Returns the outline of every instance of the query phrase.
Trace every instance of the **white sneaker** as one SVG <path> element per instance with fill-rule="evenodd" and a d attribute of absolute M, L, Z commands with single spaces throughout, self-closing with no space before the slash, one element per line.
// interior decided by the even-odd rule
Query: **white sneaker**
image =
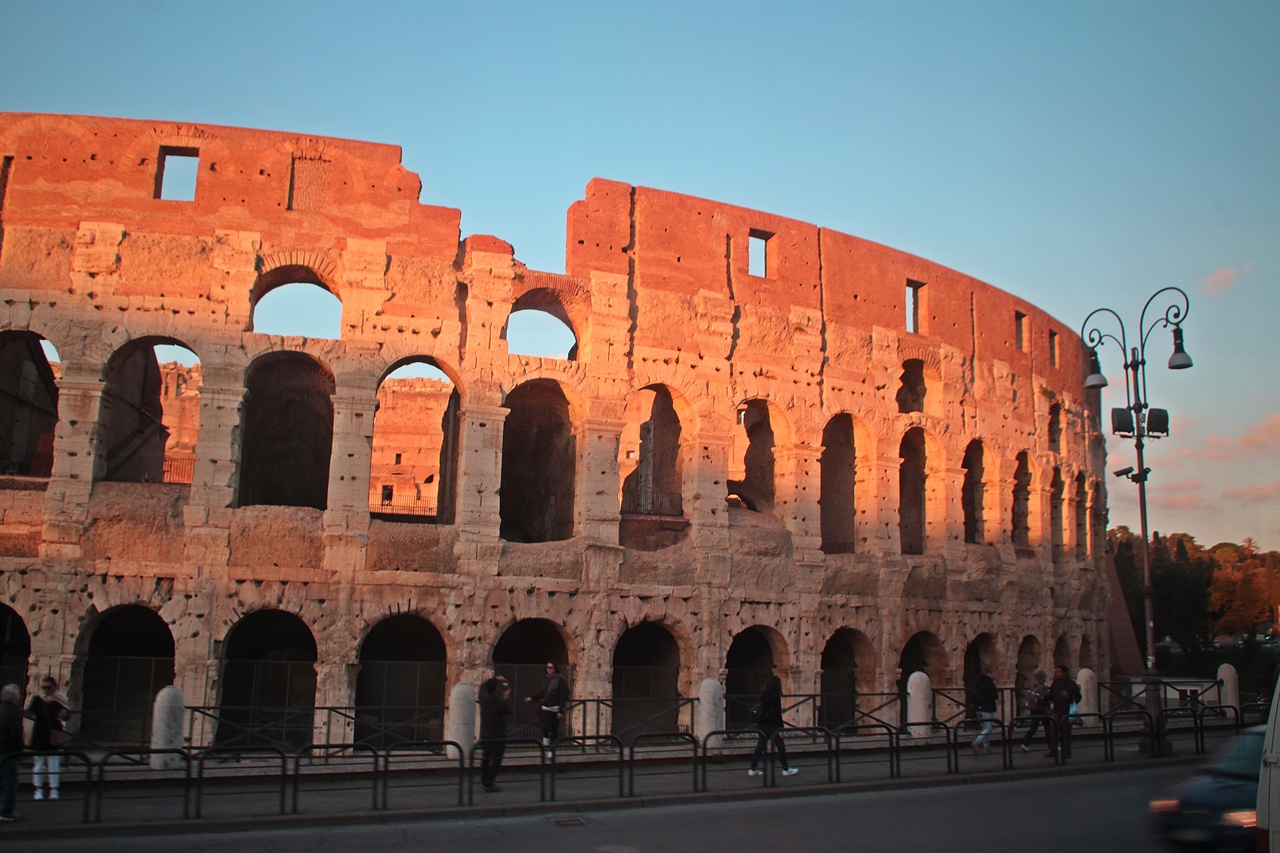
<path fill-rule="evenodd" d="M 793 767 L 782 770 L 782 776 L 791 776 L 796 775 L 800 769 Z"/>
<path fill-rule="evenodd" d="M 34 800 L 39 801 L 44 799 L 44 790 L 37 788 L 34 793 Z"/>
<path fill-rule="evenodd" d="M 753 777 L 758 777 L 763 775 L 763 771 L 758 769 L 750 769 L 747 771 L 747 775 Z"/>
<path fill-rule="evenodd" d="M 49 794 L 49 800 L 60 800 L 59 790 L 57 789 L 52 789 Z"/>
<path fill-rule="evenodd" d="M 1020 746 L 1021 752 L 1026 753 L 1030 752 L 1029 751 L 1029 747 L 1025 744 L 1021 744 Z"/>

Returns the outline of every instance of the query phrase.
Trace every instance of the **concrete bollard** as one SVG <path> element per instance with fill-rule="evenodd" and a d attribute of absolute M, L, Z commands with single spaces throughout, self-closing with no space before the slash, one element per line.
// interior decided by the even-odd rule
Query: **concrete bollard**
<path fill-rule="evenodd" d="M 907 693 L 907 723 L 926 723 L 932 721 L 932 692 L 931 681 L 928 675 L 920 670 L 911 674 L 908 680 Z M 909 727 L 907 734 L 913 737 L 923 737 L 931 734 L 929 727 L 917 725 Z"/>
<path fill-rule="evenodd" d="M 180 750 L 183 746 L 183 727 L 185 712 L 185 700 L 182 691 L 175 686 L 170 685 L 163 688 L 158 692 L 153 702 L 151 749 Z M 181 769 L 185 763 L 179 755 L 161 753 L 150 755 L 150 765 L 152 769 L 161 770 Z"/>
<path fill-rule="evenodd" d="M 1240 709 L 1241 704 L 1238 673 L 1235 667 L 1227 662 L 1218 667 L 1217 677 L 1221 683 L 1221 693 L 1220 704 L 1234 707 Z"/>
<path fill-rule="evenodd" d="M 703 680 L 699 688 L 699 698 L 694 735 L 704 739 L 709 732 L 725 729 L 725 702 L 723 686 L 716 680 L 708 678 Z M 708 748 L 718 748 L 722 741 L 718 737 L 707 743 Z"/>
<path fill-rule="evenodd" d="M 462 747 L 464 760 L 469 756 L 470 751 L 476 740 L 476 690 L 469 684 L 455 684 L 450 693 L 445 739 L 456 742 Z M 452 758 L 458 757 L 451 747 L 447 755 Z"/>
<path fill-rule="evenodd" d="M 1098 699 L 1098 683 L 1096 674 L 1090 668 L 1081 668 L 1076 675 L 1076 681 L 1081 691 L 1082 699 L 1078 704 L 1078 709 L 1081 714 L 1099 714 Z M 1089 726 L 1097 724 L 1097 720 L 1084 715 L 1078 725 Z"/>

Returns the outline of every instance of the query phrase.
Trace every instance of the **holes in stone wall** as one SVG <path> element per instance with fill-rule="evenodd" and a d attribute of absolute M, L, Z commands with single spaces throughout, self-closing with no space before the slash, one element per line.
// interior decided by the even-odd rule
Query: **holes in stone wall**
<path fill-rule="evenodd" d="M 199 165 L 199 148 L 162 146 L 159 152 L 156 169 L 154 197 L 158 199 L 181 201 L 194 201 L 196 196 L 197 180 Z"/>

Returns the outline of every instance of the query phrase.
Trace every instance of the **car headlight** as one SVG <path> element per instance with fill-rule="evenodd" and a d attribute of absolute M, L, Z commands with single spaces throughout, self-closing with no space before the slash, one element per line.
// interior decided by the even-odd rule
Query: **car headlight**
<path fill-rule="evenodd" d="M 1180 804 L 1178 798 L 1157 798 L 1151 800 L 1149 804 L 1149 811 L 1152 813 L 1163 813 L 1176 811 Z"/>
<path fill-rule="evenodd" d="M 1256 828 L 1256 809 L 1243 809 L 1239 810 L 1228 811 L 1222 814 L 1221 821 L 1224 825 L 1243 828 Z"/>

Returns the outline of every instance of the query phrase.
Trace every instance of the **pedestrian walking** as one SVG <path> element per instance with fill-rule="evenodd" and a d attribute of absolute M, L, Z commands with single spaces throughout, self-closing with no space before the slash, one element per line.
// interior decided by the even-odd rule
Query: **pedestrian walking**
<path fill-rule="evenodd" d="M 789 766 L 784 740 L 780 733 L 785 725 L 782 708 L 782 686 L 780 678 L 772 674 L 762 688 L 759 699 L 759 710 L 756 727 L 758 732 L 758 739 L 752 758 L 748 776 L 760 776 L 764 772 L 759 769 L 759 763 L 768 743 L 772 741 L 778 754 L 784 777 L 797 774 L 799 769 Z"/>
<path fill-rule="evenodd" d="M 559 727 L 569 700 L 569 689 L 568 682 L 559 670 L 559 666 L 554 662 L 548 662 L 545 667 L 545 673 L 541 692 L 528 697 L 524 700 L 527 704 L 536 701 L 539 705 L 539 717 L 543 747 L 549 758 L 553 742 L 559 735 Z"/>
<path fill-rule="evenodd" d="M 13 822 L 23 820 L 15 812 L 18 782 L 19 758 L 24 748 L 23 717 L 21 703 L 21 690 L 17 684 L 7 684 L 0 691 L 0 822 Z"/>
<path fill-rule="evenodd" d="M 1022 752 L 1027 753 L 1037 731 L 1043 728 L 1047 748 L 1051 746 L 1050 722 L 1046 717 L 1049 710 L 1048 701 L 1049 689 L 1046 683 L 1047 673 L 1040 667 L 1033 672 L 1033 684 L 1024 692 L 1023 705 L 1031 717 L 1030 724 L 1020 746 Z"/>
<path fill-rule="evenodd" d="M 35 753 L 33 770 L 34 800 L 45 800 L 45 782 L 47 773 L 49 799 L 56 800 L 60 798 L 60 750 L 65 747 L 67 740 L 64 723 L 70 716 L 69 703 L 65 695 L 57 691 L 57 682 L 51 676 L 45 676 L 41 681 L 40 693 L 32 697 L 28 705 L 25 716 L 33 721 L 30 749 Z"/>
<path fill-rule="evenodd" d="M 480 732 L 482 756 L 481 764 L 482 772 L 481 780 L 483 789 L 487 792 L 496 792 L 500 790 L 495 783 L 504 756 L 509 722 L 513 712 L 510 701 L 511 687 L 503 676 L 495 675 L 482 684 L 478 700 L 480 707 Z"/>
<path fill-rule="evenodd" d="M 1053 757 L 1060 752 L 1063 760 L 1071 758 L 1071 725 L 1070 712 L 1072 704 L 1081 701 L 1082 695 L 1078 684 L 1068 677 L 1066 665 L 1059 664 L 1054 667 L 1054 678 L 1049 687 L 1049 699 L 1052 722 L 1050 728 L 1050 749 L 1045 753 L 1046 757 Z"/>
<path fill-rule="evenodd" d="M 981 753 L 990 754 L 990 739 L 996 715 L 999 693 L 993 678 L 993 668 L 984 664 L 972 690 L 974 712 L 981 725 L 980 732 L 971 745 L 975 754 Z"/>

